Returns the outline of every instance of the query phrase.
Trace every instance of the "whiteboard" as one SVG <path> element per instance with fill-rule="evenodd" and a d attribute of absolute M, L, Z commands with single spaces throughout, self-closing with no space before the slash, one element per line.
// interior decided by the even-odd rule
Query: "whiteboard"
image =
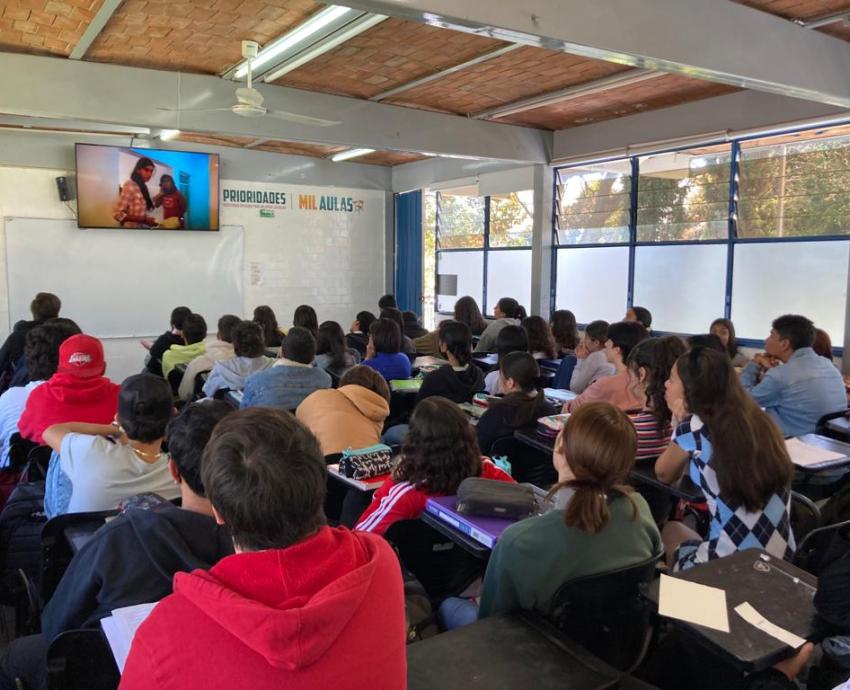
<path fill-rule="evenodd" d="M 31 318 L 29 305 L 36 292 L 52 292 L 62 300 L 62 315 L 75 320 L 85 332 L 103 338 L 154 336 L 168 330 L 170 313 L 173 307 L 184 305 L 205 317 L 210 332 L 214 332 L 218 317 L 228 313 L 243 315 L 243 227 L 234 225 L 222 226 L 220 232 L 152 231 L 117 229 L 79 230 L 75 220 L 53 220 L 15 217 L 5 219 L 6 254 L 10 327 L 19 320 Z"/>

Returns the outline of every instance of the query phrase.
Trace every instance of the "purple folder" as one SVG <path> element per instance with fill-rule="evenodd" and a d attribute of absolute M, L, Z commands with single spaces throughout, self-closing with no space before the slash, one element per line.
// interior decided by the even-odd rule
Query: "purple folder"
<path fill-rule="evenodd" d="M 517 521 L 512 519 L 483 517 L 479 516 L 463 515 L 457 512 L 457 496 L 448 496 L 436 498 L 429 498 L 424 509 L 429 513 L 490 549 L 494 547 L 504 530 Z"/>

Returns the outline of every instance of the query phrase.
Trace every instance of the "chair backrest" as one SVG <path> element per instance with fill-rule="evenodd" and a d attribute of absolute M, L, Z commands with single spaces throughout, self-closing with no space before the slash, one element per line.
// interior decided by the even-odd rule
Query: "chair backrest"
<path fill-rule="evenodd" d="M 100 629 L 68 630 L 57 636 L 50 644 L 47 655 L 47 690 L 116 690 L 120 681 L 120 676 L 109 645 Z"/>
<path fill-rule="evenodd" d="M 41 561 L 41 594 L 45 603 L 49 601 L 77 550 L 68 537 L 68 530 L 73 529 L 78 532 L 94 533 L 106 523 L 107 518 L 117 515 L 117 510 L 77 513 L 68 513 L 56 516 L 45 523 L 41 533 L 42 556 Z"/>
<path fill-rule="evenodd" d="M 796 541 L 798 544 L 814 529 L 819 526 L 820 518 L 820 511 L 813 501 L 807 497 L 797 492 L 791 491 L 791 499 L 790 522 Z"/>
<path fill-rule="evenodd" d="M 390 526 L 385 535 L 386 539 L 394 545 L 404 566 L 415 576 L 424 587 L 435 606 L 445 598 L 459 595 L 477 578 L 483 575 L 485 562 L 476 558 L 426 524 L 417 519 L 399 521 Z"/>
<path fill-rule="evenodd" d="M 551 456 L 533 448 L 511 437 L 505 437 L 496 440 L 491 446 L 490 457 L 506 456 L 511 464 L 511 475 L 518 483 L 529 483 L 547 490 L 557 479 L 557 474 L 553 466 Z"/>
<path fill-rule="evenodd" d="M 818 421 L 816 425 L 816 433 L 845 442 L 850 442 L 850 409 L 843 409 L 823 415 Z M 838 423 L 831 424 L 827 423 L 834 420 Z"/>
<path fill-rule="evenodd" d="M 556 592 L 549 616 L 560 630 L 608 663 L 624 672 L 630 672 L 640 663 L 648 647 L 652 629 L 652 611 L 639 592 L 640 585 L 653 579 L 661 552 L 644 561 L 624 568 L 574 579 L 563 584 Z"/>
<path fill-rule="evenodd" d="M 553 387 L 557 389 L 569 389 L 571 379 L 573 371 L 577 363 L 577 357 L 574 355 L 569 355 L 562 358 L 561 363 L 556 374 L 553 384 Z"/>
<path fill-rule="evenodd" d="M 793 564 L 815 575 L 819 575 L 825 559 L 829 556 L 833 542 L 842 534 L 846 540 L 848 531 L 850 531 L 850 519 L 811 530 L 806 536 L 797 542 L 797 548 L 793 560 Z"/>

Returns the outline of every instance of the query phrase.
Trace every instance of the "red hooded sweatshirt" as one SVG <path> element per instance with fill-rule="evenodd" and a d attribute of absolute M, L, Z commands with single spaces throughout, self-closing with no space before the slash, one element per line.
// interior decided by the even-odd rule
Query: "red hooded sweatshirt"
<path fill-rule="evenodd" d="M 209 571 L 175 574 L 174 593 L 161 601 L 136 633 L 123 674 L 119 690 L 162 690 L 198 688 L 205 690 L 232 690 L 236 688 L 302 690 L 341 689 L 361 690 L 403 690 L 407 687 L 403 585 L 398 560 L 386 541 L 373 535 L 351 532 L 345 529 L 324 527 L 315 536 L 288 548 L 238 554 L 223 559 Z"/>
<path fill-rule="evenodd" d="M 46 382 L 31 392 L 17 427 L 22 437 L 43 444 L 42 435 L 45 429 L 54 424 L 70 422 L 80 422 L 100 424 L 110 424 L 116 415 L 120 386 L 102 376 L 83 378 L 68 373 L 56 373 Z"/>

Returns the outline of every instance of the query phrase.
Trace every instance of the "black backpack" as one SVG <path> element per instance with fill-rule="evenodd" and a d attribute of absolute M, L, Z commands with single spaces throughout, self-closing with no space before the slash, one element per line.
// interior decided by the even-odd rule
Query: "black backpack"
<path fill-rule="evenodd" d="M 40 481 L 18 483 L 0 514 L 0 570 L 5 572 L 22 570 L 32 581 L 37 581 L 40 569 L 41 551 L 41 531 L 47 519 L 44 510 L 45 482 Z"/>

